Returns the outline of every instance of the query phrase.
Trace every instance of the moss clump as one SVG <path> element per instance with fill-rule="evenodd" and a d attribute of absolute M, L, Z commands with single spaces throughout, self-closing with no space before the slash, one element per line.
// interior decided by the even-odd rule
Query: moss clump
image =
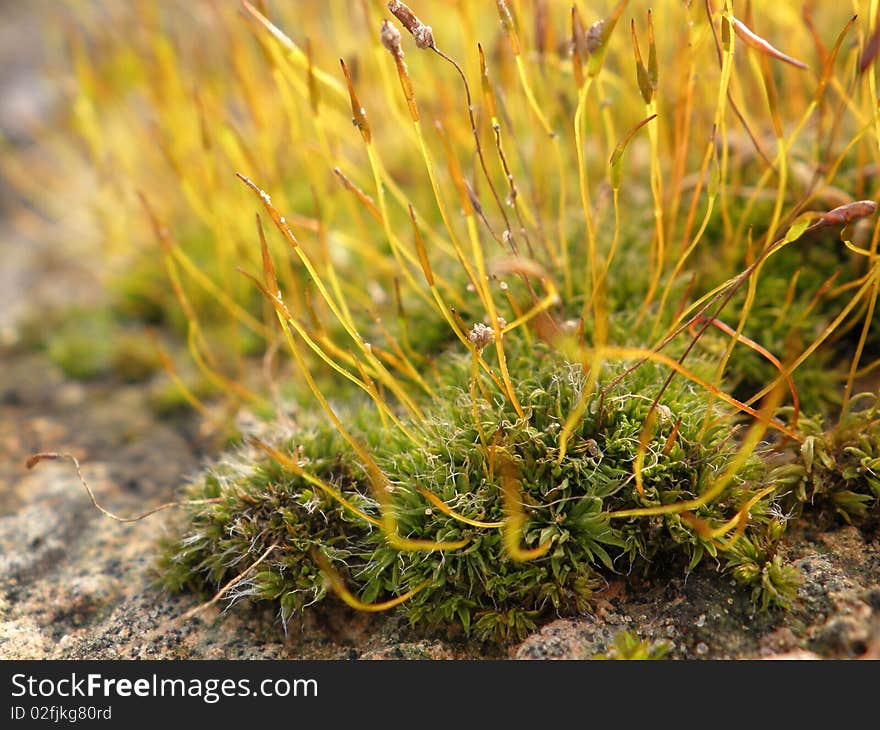
<path fill-rule="evenodd" d="M 352 519 L 346 509 L 311 484 L 268 459 L 259 457 L 257 449 L 243 448 L 219 462 L 189 492 L 193 498 L 217 501 L 191 511 L 184 532 L 166 542 L 164 553 L 157 567 L 163 585 L 171 590 L 212 591 L 248 566 L 274 542 L 280 546 L 259 572 L 238 588 L 237 595 L 276 603 L 285 622 L 297 611 L 324 598 L 326 591 L 323 576 L 310 551 L 318 548 L 338 564 L 346 564 L 351 572 L 361 569 L 369 528 Z M 323 427 L 278 440 L 276 446 L 306 463 L 311 472 L 336 487 L 347 499 L 364 509 L 370 509 L 373 502 L 360 491 L 364 479 L 336 433 Z"/>
<path fill-rule="evenodd" d="M 771 522 L 765 532 L 741 537 L 725 551 L 726 566 L 739 584 L 751 587 L 752 602 L 764 611 L 771 607 L 790 608 L 802 579 L 796 568 L 785 563 L 777 551 L 784 529 L 785 524 L 783 520 L 777 519 Z"/>
<path fill-rule="evenodd" d="M 679 381 L 661 398 L 661 421 L 648 444 L 643 497 L 634 489 L 633 468 L 641 430 L 663 376 L 651 363 L 640 367 L 604 395 L 592 398 L 567 454 L 559 463 L 558 436 L 564 420 L 586 381 L 581 368 L 538 349 L 510 362 L 517 377 L 517 390 L 527 412 L 527 420 L 519 419 L 509 405 L 480 403 L 480 429 L 489 446 L 483 449 L 465 392 L 453 389 L 430 415 L 427 449 L 396 449 L 380 462 L 394 477 L 397 515 L 404 533 L 425 539 L 450 540 L 471 537 L 473 545 L 449 554 L 406 554 L 398 558 L 396 578 L 405 590 L 431 579 L 431 584 L 406 603 L 406 610 L 413 620 L 437 624 L 459 617 L 466 625 L 472 616 L 481 635 L 518 634 L 533 616 L 584 611 L 602 572 L 645 570 L 677 559 L 685 565 L 695 565 L 713 546 L 684 525 L 679 515 L 613 520 L 608 517 L 613 511 L 671 503 L 702 494 L 736 448 L 721 420 L 700 434 L 709 399 Z M 527 521 L 521 534 L 524 549 L 550 546 L 544 558 L 518 562 L 507 553 L 503 530 L 477 532 L 430 508 L 414 485 L 428 489 L 456 510 L 483 521 L 502 521 L 506 517 L 497 474 L 502 458 L 513 464 Z M 368 571 L 368 590 L 390 589 L 384 570 Z M 371 566 L 380 566 L 393 560 L 390 549 L 381 546 Z M 707 519 L 725 509 L 715 505 L 697 513 Z"/>
<path fill-rule="evenodd" d="M 773 470 L 773 478 L 791 489 L 790 499 L 798 513 L 808 510 L 829 516 L 836 516 L 847 522 L 864 522 L 880 502 L 880 414 L 877 394 L 864 393 L 850 401 L 864 406 L 844 413 L 839 423 L 828 425 L 823 418 L 801 418 L 800 429 L 806 438 L 798 445 L 794 460 Z"/>
<path fill-rule="evenodd" d="M 596 655 L 593 659 L 604 660 L 664 660 L 672 648 L 668 640 L 662 640 L 650 642 L 642 639 L 632 631 L 621 631 L 614 639 L 610 648 L 604 653 Z"/>
<path fill-rule="evenodd" d="M 640 495 L 632 475 L 645 422 L 665 375 L 654 363 L 644 363 L 612 385 L 623 366 L 610 367 L 591 397 L 565 456 L 559 460 L 558 434 L 587 381 L 581 365 L 567 361 L 543 345 L 512 350 L 508 362 L 527 416 L 524 420 L 502 399 L 474 401 L 464 385 L 447 385 L 428 406 L 422 429 L 425 447 L 414 449 L 408 439 L 354 414 L 346 421 L 361 424 L 363 440 L 391 486 L 390 504 L 400 536 L 429 543 L 467 542 L 459 550 L 399 550 L 386 536 L 268 457 L 253 454 L 220 463 L 189 494 L 196 499 L 220 497 L 219 504 L 195 508 L 180 536 L 167 545 L 160 570 L 166 587 L 216 589 L 277 540 L 280 545 L 249 582 L 248 596 L 279 602 L 282 617 L 325 596 L 324 580 L 311 552 L 319 548 L 344 576 L 349 590 L 367 604 L 415 591 L 402 607 L 414 624 L 432 626 L 455 623 L 487 640 L 521 638 L 541 617 L 589 611 L 591 594 L 608 575 L 638 570 L 650 575 L 662 565 L 688 571 L 708 556 L 729 558 L 732 566 L 746 561 L 693 526 L 726 522 L 746 501 L 754 501 L 747 536 L 769 547 L 782 533 L 770 533 L 772 499 L 753 500 L 763 485 L 763 463 L 755 454 L 745 461 L 725 493 L 687 514 L 616 517 L 614 512 L 672 504 L 704 495 L 737 453 L 730 414 L 685 379 L 675 379 L 659 398 L 657 423 L 647 442 Z M 279 447 L 379 522 L 383 516 L 367 478 L 368 469 L 337 436 L 321 430 L 283 439 Z M 445 382 L 467 382 L 468 358 L 447 355 Z M 736 575 L 762 595 L 779 584 L 741 571 Z M 516 541 L 528 558 L 511 554 L 510 540 Z M 511 510 L 522 513 L 522 524 L 514 530 Z M 510 484 L 514 482 L 516 505 L 508 503 Z M 453 513 L 426 497 L 429 492 Z"/>
<path fill-rule="evenodd" d="M 80 316 L 71 316 L 48 336 L 45 345 L 48 356 L 65 374 L 74 379 L 87 380 L 106 375 L 111 371 L 111 361 L 113 349 L 111 334 L 111 321 L 105 317 L 91 317 L 85 313 Z"/>
<path fill-rule="evenodd" d="M 43 334 L 43 340 L 40 344 L 54 363 L 59 366 L 68 377 L 79 380 L 92 380 L 104 377 L 111 377 L 127 382 L 142 382 L 154 374 L 160 367 L 160 361 L 155 348 L 144 330 L 133 329 L 118 321 L 105 309 L 74 309 L 61 316 Z"/>

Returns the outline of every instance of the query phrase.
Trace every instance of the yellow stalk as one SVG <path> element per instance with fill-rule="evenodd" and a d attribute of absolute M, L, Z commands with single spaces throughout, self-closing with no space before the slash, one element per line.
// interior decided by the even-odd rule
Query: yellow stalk
<path fill-rule="evenodd" d="M 714 208 L 720 182 L 720 172 L 709 184 L 706 210 L 699 228 L 688 245 L 679 257 L 668 280 L 661 297 L 655 322 L 655 331 L 664 313 L 668 297 L 674 284 L 691 254 L 702 239 L 710 221 Z M 701 181 L 705 175 L 709 165 L 714 156 L 714 149 L 710 146 L 705 153 L 699 174 Z"/>
<path fill-rule="evenodd" d="M 418 138 L 420 150 L 431 185 L 441 218 L 449 235 L 454 252 L 482 300 L 482 292 L 475 272 L 463 250 L 459 239 L 451 223 L 436 176 L 435 166 L 425 141 L 420 122 L 416 120 L 413 124 Z"/>
<path fill-rule="evenodd" d="M 376 405 L 382 415 L 388 417 L 401 432 L 415 445 L 424 444 L 424 439 L 416 437 L 414 433 L 403 424 L 388 404 L 379 394 L 374 387 L 370 387 L 366 381 L 358 378 L 341 366 L 322 349 L 308 334 L 299 322 L 291 317 L 287 320 L 314 353 L 323 361 L 334 370 L 368 394 Z M 361 368 L 362 364 L 356 358 L 350 357 L 355 367 Z M 362 373 L 363 378 L 367 373 Z"/>
<path fill-rule="evenodd" d="M 640 497 L 645 498 L 645 493 L 643 483 L 643 474 L 644 462 L 646 457 L 648 444 L 652 436 L 656 422 L 657 412 L 653 407 L 649 412 L 641 430 L 640 431 L 638 444 L 633 465 L 633 472 L 637 491 Z"/>
<path fill-rule="evenodd" d="M 447 541 L 414 540 L 401 537 L 398 532 L 397 520 L 393 513 L 394 506 L 391 500 L 390 485 L 387 477 L 364 447 L 345 427 L 332 408 L 315 382 L 284 316 L 278 312 L 278 318 L 290 349 L 312 393 L 337 430 L 355 451 L 364 464 L 368 474 L 373 494 L 381 508 L 381 526 L 389 545 L 399 550 L 428 551 L 446 551 L 459 549 L 467 544 L 469 540 Z"/>
<path fill-rule="evenodd" d="M 264 398 L 254 393 L 242 385 L 230 379 L 208 364 L 203 357 L 199 349 L 198 342 L 201 337 L 198 325 L 194 320 L 189 323 L 187 340 L 188 350 L 196 365 L 209 382 L 222 391 L 228 394 L 233 393 L 243 400 L 255 404 L 266 405 Z"/>
<path fill-rule="evenodd" d="M 353 322 L 345 317 L 344 313 L 337 304 L 308 256 L 303 250 L 285 220 L 274 207 L 269 196 L 247 177 L 238 174 L 239 178 L 259 197 L 274 223 L 293 249 L 308 272 L 324 300 L 345 330 L 375 369 L 380 382 L 391 390 L 398 399 L 413 415 L 417 421 L 424 421 L 421 411 L 396 380 L 373 354 L 369 345 L 358 332 Z"/>
<path fill-rule="evenodd" d="M 265 31 L 269 33 L 287 52 L 287 57 L 299 70 L 307 70 L 309 66 L 309 59 L 302 49 L 288 36 L 263 15 L 247 0 L 242 0 L 243 7 Z M 326 88 L 342 99 L 346 98 L 345 89 L 335 77 L 320 69 L 314 68 L 315 78 Z"/>
<path fill-rule="evenodd" d="M 555 263 L 564 273 L 564 289 L 568 298 L 572 296 L 572 280 L 565 220 L 567 215 L 567 196 L 566 181 L 567 177 L 558 135 L 550 125 L 535 97 L 527 77 L 520 53 L 514 53 L 518 75 L 530 107 L 538 119 L 541 126 L 551 141 L 556 168 L 558 173 L 559 193 L 557 220 L 557 227 L 558 243 L 556 249 L 557 258 Z"/>
<path fill-rule="evenodd" d="M 506 357 L 502 340 L 503 334 L 496 307 L 488 284 L 485 263 L 473 213 L 472 207 L 468 206 L 466 210 L 466 223 L 481 286 L 484 293 L 483 297 L 488 311 L 488 315 L 495 335 L 495 346 L 505 392 L 512 406 L 520 418 L 525 418 L 525 413 L 516 395 L 508 368 Z"/>
<path fill-rule="evenodd" d="M 414 210 L 410 206 L 410 215 L 414 231 L 416 248 L 426 281 L 433 296 L 438 309 L 441 313 L 460 342 L 471 352 L 475 352 L 475 347 L 466 334 L 467 330 L 458 323 L 452 314 L 452 310 L 444 300 L 436 285 L 432 268 L 428 259 L 423 239 L 416 221 Z M 490 376 L 500 390 L 504 390 L 501 382 L 481 356 L 477 353 L 481 365 Z"/>
<path fill-rule="evenodd" d="M 777 228 L 780 222 L 788 184 L 788 168 L 786 143 L 778 113 L 775 90 L 766 58 L 762 57 L 764 64 L 763 69 L 758 65 L 757 60 L 750 56 L 755 75 L 761 80 L 776 134 L 777 150 L 775 165 L 779 176 L 775 203 L 767 229 L 764 250 L 769 250 L 773 246 Z M 714 381 L 716 385 L 720 384 L 736 343 L 740 338 L 752 308 L 757 289 L 757 283 L 763 264 L 759 261 L 748 281 L 746 295 L 735 334 L 727 345 L 717 366 Z M 709 415 L 708 411 L 701 430 L 705 431 L 709 425 Z"/>
<path fill-rule="evenodd" d="M 753 408 L 721 391 L 714 385 L 691 371 L 675 359 L 654 350 L 636 347 L 601 346 L 587 349 L 584 354 L 592 353 L 590 376 L 578 402 L 561 431 L 560 438 L 561 443 L 563 433 L 567 433 L 567 439 L 582 416 L 595 383 L 593 373 L 596 369 L 596 364 L 609 360 L 649 360 L 666 366 L 703 388 L 732 408 L 750 415 L 757 419 L 763 418 L 761 413 Z M 780 423 L 770 422 L 768 426 L 799 442 L 804 439 L 788 427 Z M 795 369 L 790 366 L 767 390 L 768 392 L 781 383 L 785 384 L 786 376 Z"/>
<path fill-rule="evenodd" d="M 854 355 L 851 360 L 843 395 L 840 419 L 844 420 L 848 415 L 856 375 L 863 353 L 868 334 L 873 322 L 874 314 L 880 288 L 880 279 L 875 274 L 863 325 Z M 877 258 L 878 238 L 880 234 L 880 224 L 875 224 L 869 250 L 864 253 L 868 255 L 869 265 L 876 271 L 878 264 Z M 876 66 L 872 63 L 867 71 L 870 96 L 872 100 L 877 98 L 877 85 Z M 870 103 L 873 114 L 874 137 L 880 147 L 880 111 L 875 103 Z M 875 26 L 880 20 L 880 2 L 876 0 L 871 0 L 869 17 L 873 18 Z"/>
<path fill-rule="evenodd" d="M 374 315 L 374 320 L 382 333 L 389 342 L 395 354 L 394 363 L 401 373 L 413 379 L 428 396 L 434 397 L 436 394 L 434 390 L 423 377 L 394 335 L 388 330 L 380 317 Z M 390 354 L 386 354 L 385 356 L 391 360 Z"/>
<path fill-rule="evenodd" d="M 394 257 L 398 264 L 398 269 L 410 285 L 416 294 L 428 301 L 427 296 L 417 284 L 408 264 L 415 266 L 417 262 L 416 258 L 410 250 L 404 247 L 392 230 L 388 214 L 383 181 L 373 146 L 370 142 L 366 142 L 366 148 L 369 161 L 374 177 L 383 227 Z"/>
<path fill-rule="evenodd" d="M 155 334 L 152 329 L 147 329 L 148 333 L 157 352 L 157 354 L 163 367 L 186 401 L 197 411 L 205 417 L 209 417 L 209 410 L 205 405 L 192 391 L 180 377 L 176 370 L 171 359 L 165 350 L 161 346 Z"/>
<path fill-rule="evenodd" d="M 657 124 L 650 124 L 648 128 L 650 151 L 650 184 L 653 202 L 653 214 L 655 222 L 655 236 L 657 243 L 655 258 L 655 266 L 641 310 L 643 314 L 652 301 L 663 272 L 666 253 L 665 242 L 665 233 L 663 213 L 663 197 L 662 174 L 660 166 Z M 653 99 L 646 107 L 646 118 L 657 114 L 657 103 Z"/>
<path fill-rule="evenodd" d="M 239 305 L 215 283 L 199 269 L 186 253 L 181 250 L 179 246 L 173 246 L 170 251 L 173 257 L 193 280 L 194 280 L 207 292 L 235 319 L 253 332 L 267 339 L 269 333 L 265 325 L 257 320 Z"/>
<path fill-rule="evenodd" d="M 593 80 L 591 76 L 585 80 L 578 94 L 578 101 L 574 117 L 575 149 L 582 209 L 587 237 L 587 267 L 590 273 L 590 296 L 586 296 L 582 316 L 586 321 L 591 314 L 591 304 L 593 300 L 593 293 L 596 292 L 599 273 L 599 262 L 597 257 L 596 240 L 593 218 L 588 173 L 584 154 L 583 119 L 586 108 L 586 102 Z"/>

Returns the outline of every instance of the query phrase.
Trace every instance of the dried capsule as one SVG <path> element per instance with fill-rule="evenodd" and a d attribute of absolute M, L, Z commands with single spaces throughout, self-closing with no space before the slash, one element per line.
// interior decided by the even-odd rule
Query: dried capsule
<path fill-rule="evenodd" d="M 416 41 L 416 45 L 420 48 L 435 48 L 435 43 L 431 27 L 423 23 L 412 11 L 407 5 L 399 0 L 389 0 L 387 7 L 391 13 L 395 16 L 412 35 Z"/>
<path fill-rule="evenodd" d="M 596 20 L 589 28 L 586 33 L 585 40 L 586 52 L 591 53 L 601 46 L 603 41 L 603 35 L 606 23 L 605 20 Z"/>
<path fill-rule="evenodd" d="M 515 30 L 515 26 L 511 12 L 505 0 L 496 0 L 496 3 L 499 14 L 501 24 L 505 32 L 509 33 Z"/>
<path fill-rule="evenodd" d="M 778 50 L 763 38 L 759 36 L 747 26 L 736 18 L 731 16 L 731 20 L 736 34 L 749 46 L 767 55 L 778 59 L 799 68 L 808 69 L 807 65 L 800 61 Z"/>
<path fill-rule="evenodd" d="M 401 34 L 397 27 L 387 20 L 383 20 L 380 32 L 380 39 L 384 47 L 390 51 L 396 58 L 402 58 L 404 54 L 401 47 Z"/>
<path fill-rule="evenodd" d="M 482 323 L 475 323 L 473 327 L 470 331 L 468 337 L 477 350 L 482 350 L 488 345 L 494 342 L 495 339 L 494 330 L 490 327 Z"/>
<path fill-rule="evenodd" d="M 877 208 L 877 202 L 870 200 L 861 200 L 848 203 L 837 207 L 821 215 L 815 225 L 819 227 L 842 225 L 846 225 L 856 220 L 868 217 L 874 214 Z"/>

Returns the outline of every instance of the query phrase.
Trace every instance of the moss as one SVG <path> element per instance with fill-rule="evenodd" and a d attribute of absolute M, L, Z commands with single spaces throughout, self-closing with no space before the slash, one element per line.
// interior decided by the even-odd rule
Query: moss
<path fill-rule="evenodd" d="M 800 420 L 800 430 L 806 437 L 796 448 L 791 461 L 774 468 L 773 477 L 791 489 L 790 504 L 798 513 L 815 512 L 826 517 L 836 517 L 847 522 L 863 523 L 875 513 L 880 502 L 880 417 L 877 394 L 864 393 L 852 401 L 854 407 L 843 415 L 836 424 L 828 424 L 824 418 L 806 417 Z"/>
<path fill-rule="evenodd" d="M 122 331 L 114 338 L 113 349 L 110 359 L 110 368 L 115 376 L 125 381 L 132 382 L 141 382 L 146 380 L 161 368 L 159 357 L 154 345 L 144 332 L 138 332 Z"/>
<path fill-rule="evenodd" d="M 650 642 L 640 639 L 638 635 L 630 631 L 621 631 L 614 639 L 611 647 L 604 653 L 597 655 L 592 658 L 602 660 L 606 659 L 613 660 L 663 660 L 672 648 L 669 641 L 663 640 Z"/>
<path fill-rule="evenodd" d="M 127 382 L 141 382 L 147 379 L 160 368 L 160 362 L 156 351 L 145 331 L 131 329 L 112 318 L 105 308 L 93 309 L 74 309 L 65 313 L 51 330 L 44 334 L 45 339 L 42 344 L 51 360 L 63 370 L 69 377 L 80 380 L 92 380 L 104 377 L 111 377 Z"/>
<path fill-rule="evenodd" d="M 467 387 L 447 384 L 426 410 L 423 448 L 414 448 L 402 432 L 388 433 L 373 418 L 348 417 L 346 421 L 364 428 L 363 439 L 393 488 L 391 506 L 400 536 L 435 543 L 468 540 L 461 550 L 426 552 L 396 549 L 382 531 L 346 517 L 344 508 L 314 494 L 314 489 L 271 461 L 252 453 L 218 465 L 189 496 L 193 498 L 222 497 L 222 502 L 196 511 L 175 543 L 167 544 L 162 568 L 167 586 L 215 587 L 243 568 L 275 539 L 289 535 L 253 579 L 260 586 L 248 591 L 254 598 L 279 601 L 283 616 L 324 595 L 323 580 L 309 553 L 320 548 L 346 576 L 349 587 L 365 604 L 416 591 L 403 607 L 413 624 L 436 627 L 455 623 L 483 638 L 497 640 L 520 638 L 545 616 L 588 611 L 591 595 L 609 575 L 637 570 L 650 574 L 661 564 L 687 570 L 719 552 L 717 542 L 702 537 L 680 514 L 614 520 L 615 511 L 670 504 L 702 495 L 738 451 L 731 434 L 731 416 L 685 379 L 674 380 L 659 401 L 660 422 L 647 445 L 642 497 L 634 487 L 633 470 L 644 422 L 666 373 L 658 366 L 646 362 L 603 393 L 596 389 L 565 457 L 559 462 L 558 436 L 564 420 L 585 384 L 583 369 L 541 345 L 511 353 L 509 364 L 528 418 L 520 419 L 507 402 L 477 402 L 478 427 Z M 382 514 L 371 494 L 364 463 L 327 430 L 282 441 L 283 448 L 378 520 Z M 732 486 L 721 498 L 696 510 L 694 517 L 710 523 L 725 520 L 762 487 L 762 462 L 756 455 L 745 462 Z M 536 560 L 515 560 L 509 552 L 501 459 L 513 466 L 525 516 L 521 537 L 523 549 L 546 549 Z M 468 357 L 448 356 L 444 374 L 447 382 L 467 381 Z M 755 505 L 748 535 L 761 535 L 768 524 L 771 499 Z M 488 529 L 466 524 L 425 499 L 425 489 L 464 518 L 505 527 Z M 603 387 L 622 369 L 613 366 L 603 378 Z M 744 580 L 763 592 L 760 574 Z"/>
<path fill-rule="evenodd" d="M 241 449 L 215 465 L 203 479 L 188 489 L 190 499 L 218 501 L 190 510 L 184 532 L 166 545 L 164 554 L 157 567 L 161 584 L 172 591 L 186 588 L 203 593 L 215 590 L 249 565 L 273 543 L 283 546 L 236 593 L 276 604 L 285 623 L 297 611 L 322 599 L 326 593 L 323 574 L 310 555 L 316 546 L 336 560 L 347 564 L 346 574 L 359 570 L 368 530 L 352 520 L 343 507 L 306 482 L 249 449 Z M 275 445 L 308 461 L 311 472 L 335 486 L 352 502 L 368 509 L 371 501 L 359 491 L 362 474 L 354 471 L 337 434 L 325 428 L 298 434 Z"/>
<path fill-rule="evenodd" d="M 726 552 L 726 565 L 736 582 L 742 585 L 751 586 L 751 597 L 754 605 L 761 611 L 765 611 L 772 607 L 787 609 L 791 607 L 796 597 L 798 588 L 801 583 L 801 576 L 795 567 L 787 564 L 776 551 L 785 525 L 780 519 L 771 524 L 766 534 L 740 538 Z"/>
<path fill-rule="evenodd" d="M 109 374 L 113 347 L 111 335 L 112 324 L 109 318 L 100 316 L 96 317 L 92 313 L 82 312 L 73 312 L 47 338 L 45 345 L 48 357 L 70 377 L 83 380 L 91 379 Z"/>

